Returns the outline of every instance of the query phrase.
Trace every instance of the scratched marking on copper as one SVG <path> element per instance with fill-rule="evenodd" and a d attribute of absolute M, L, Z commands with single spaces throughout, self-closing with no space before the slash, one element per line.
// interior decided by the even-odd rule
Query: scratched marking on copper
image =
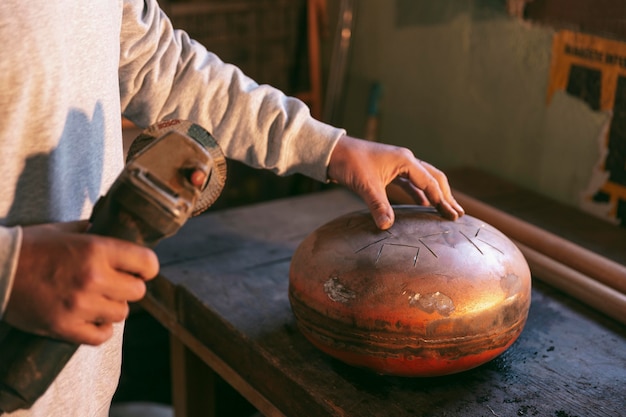
<path fill-rule="evenodd" d="M 474 243 L 474 241 L 461 231 L 458 232 L 466 239 L 482 254 L 484 254 L 480 248 Z"/>
<path fill-rule="evenodd" d="M 424 242 L 422 238 L 420 238 L 419 241 L 421 243 L 426 247 L 435 258 L 438 258 L 437 254 Z M 447 234 L 447 231 L 442 233 L 439 235 Z M 430 236 L 425 236 L 427 237 L 434 236 L 432 235 L 428 235 Z"/>
<path fill-rule="evenodd" d="M 354 252 L 357 253 L 370 247 L 385 240 L 389 239 L 390 237 L 388 236 L 375 241 L 361 248 Z"/>
<path fill-rule="evenodd" d="M 387 246 L 397 246 L 415 249 L 416 251 L 413 257 L 413 266 L 416 266 L 420 251 L 421 246 L 425 247 L 435 258 L 439 258 L 436 252 L 423 240 L 435 237 L 439 237 L 449 233 L 448 230 L 440 232 L 423 235 L 415 238 L 422 246 L 408 243 L 401 243 L 387 242 L 391 238 L 401 239 L 389 231 L 384 231 L 390 235 L 371 242 L 356 250 L 354 253 L 358 253 L 377 244 L 381 244 L 377 252 L 375 263 L 378 263 L 382 255 L 383 249 Z"/>
<path fill-rule="evenodd" d="M 454 247 L 455 240 L 450 241 L 444 237 L 447 235 L 453 236 L 454 232 L 458 232 L 462 238 L 474 247 L 481 255 L 485 254 L 477 242 L 481 242 L 502 254 L 505 253 L 484 237 L 485 232 L 490 232 L 482 225 L 473 233 L 469 233 L 458 230 L 450 230 L 418 236 L 411 236 L 410 234 L 396 235 L 389 231 L 385 231 L 388 235 L 377 239 L 364 245 L 353 253 L 358 253 L 374 246 L 379 245 L 374 263 L 377 264 L 382 259 L 383 253 L 387 251 L 386 247 L 394 246 L 415 249 L 415 253 L 411 260 L 414 267 L 416 266 L 420 255 L 420 250 L 423 246 L 434 258 L 439 258 L 437 252 L 432 245 L 434 239 L 444 239 L 448 245 Z M 474 226 L 467 223 L 465 226 Z M 426 240 L 431 239 L 431 241 Z"/>
<path fill-rule="evenodd" d="M 474 237 L 481 242 L 489 246 L 502 254 L 504 254 L 504 252 L 486 240 L 479 237 L 478 236 L 481 231 L 484 230 L 484 225 L 482 225 L 477 231 Z"/>
<path fill-rule="evenodd" d="M 407 247 L 411 248 L 416 249 L 416 253 L 414 257 L 413 258 L 413 266 L 415 266 L 418 258 L 420 248 L 417 246 L 404 244 L 392 243 L 385 243 L 383 244 L 382 244 L 378 252 L 375 263 L 378 263 L 384 247 L 387 246 L 398 246 Z"/>

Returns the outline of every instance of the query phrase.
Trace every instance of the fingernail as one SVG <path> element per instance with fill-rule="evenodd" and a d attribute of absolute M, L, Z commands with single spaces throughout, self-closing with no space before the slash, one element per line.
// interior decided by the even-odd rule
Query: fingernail
<path fill-rule="evenodd" d="M 392 219 L 387 215 L 383 215 L 378 218 L 378 225 L 380 229 L 385 230 L 391 227 L 392 225 Z"/>
<path fill-rule="evenodd" d="M 461 216 L 465 214 L 465 210 L 464 209 L 460 204 L 456 203 L 457 209 L 458 214 L 459 212 L 459 216 Z"/>

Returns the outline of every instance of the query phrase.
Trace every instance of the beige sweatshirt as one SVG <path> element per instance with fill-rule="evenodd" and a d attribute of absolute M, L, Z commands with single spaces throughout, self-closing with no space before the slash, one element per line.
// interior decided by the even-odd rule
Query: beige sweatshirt
<path fill-rule="evenodd" d="M 175 31 L 154 0 L 30 0 L 1 0 L 0 6 L 0 174 L 0 317 L 6 307 L 20 246 L 21 225 L 87 218 L 95 202 L 108 188 L 123 166 L 121 114 L 142 127 L 167 118 L 189 119 L 203 126 L 215 136 L 228 157 L 283 175 L 298 172 L 323 181 L 331 151 L 343 131 L 313 120 L 304 104 L 268 86 L 258 85 L 233 66 L 222 62 L 182 32 Z M 10 414 L 15 416 L 70 417 L 107 416 L 110 402 L 119 378 L 122 328 L 121 324 L 112 339 L 99 347 L 82 346 L 46 394 L 29 410 Z"/>

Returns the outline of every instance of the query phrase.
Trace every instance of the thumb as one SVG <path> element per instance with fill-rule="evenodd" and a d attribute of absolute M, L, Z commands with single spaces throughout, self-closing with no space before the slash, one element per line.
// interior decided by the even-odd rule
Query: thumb
<path fill-rule="evenodd" d="M 388 230 L 393 224 L 395 219 L 395 215 L 387 196 L 387 195 L 383 187 L 382 191 L 378 190 L 367 191 L 362 194 L 361 197 L 367 205 L 377 227 L 382 230 Z"/>

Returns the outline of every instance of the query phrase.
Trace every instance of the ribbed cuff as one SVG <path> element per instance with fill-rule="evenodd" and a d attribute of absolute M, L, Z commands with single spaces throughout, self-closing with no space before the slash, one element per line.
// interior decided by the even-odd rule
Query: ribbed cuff
<path fill-rule="evenodd" d="M 347 132 L 343 129 L 334 127 L 311 118 L 301 129 L 294 140 L 291 157 L 294 162 L 295 171 L 321 182 L 328 182 L 327 170 L 331 155 L 337 143 L 342 136 Z"/>
<path fill-rule="evenodd" d="M 22 231 L 21 227 L 17 226 L 12 228 L 0 227 L 0 319 L 3 317 L 12 289 L 18 262 L 22 239 Z"/>

